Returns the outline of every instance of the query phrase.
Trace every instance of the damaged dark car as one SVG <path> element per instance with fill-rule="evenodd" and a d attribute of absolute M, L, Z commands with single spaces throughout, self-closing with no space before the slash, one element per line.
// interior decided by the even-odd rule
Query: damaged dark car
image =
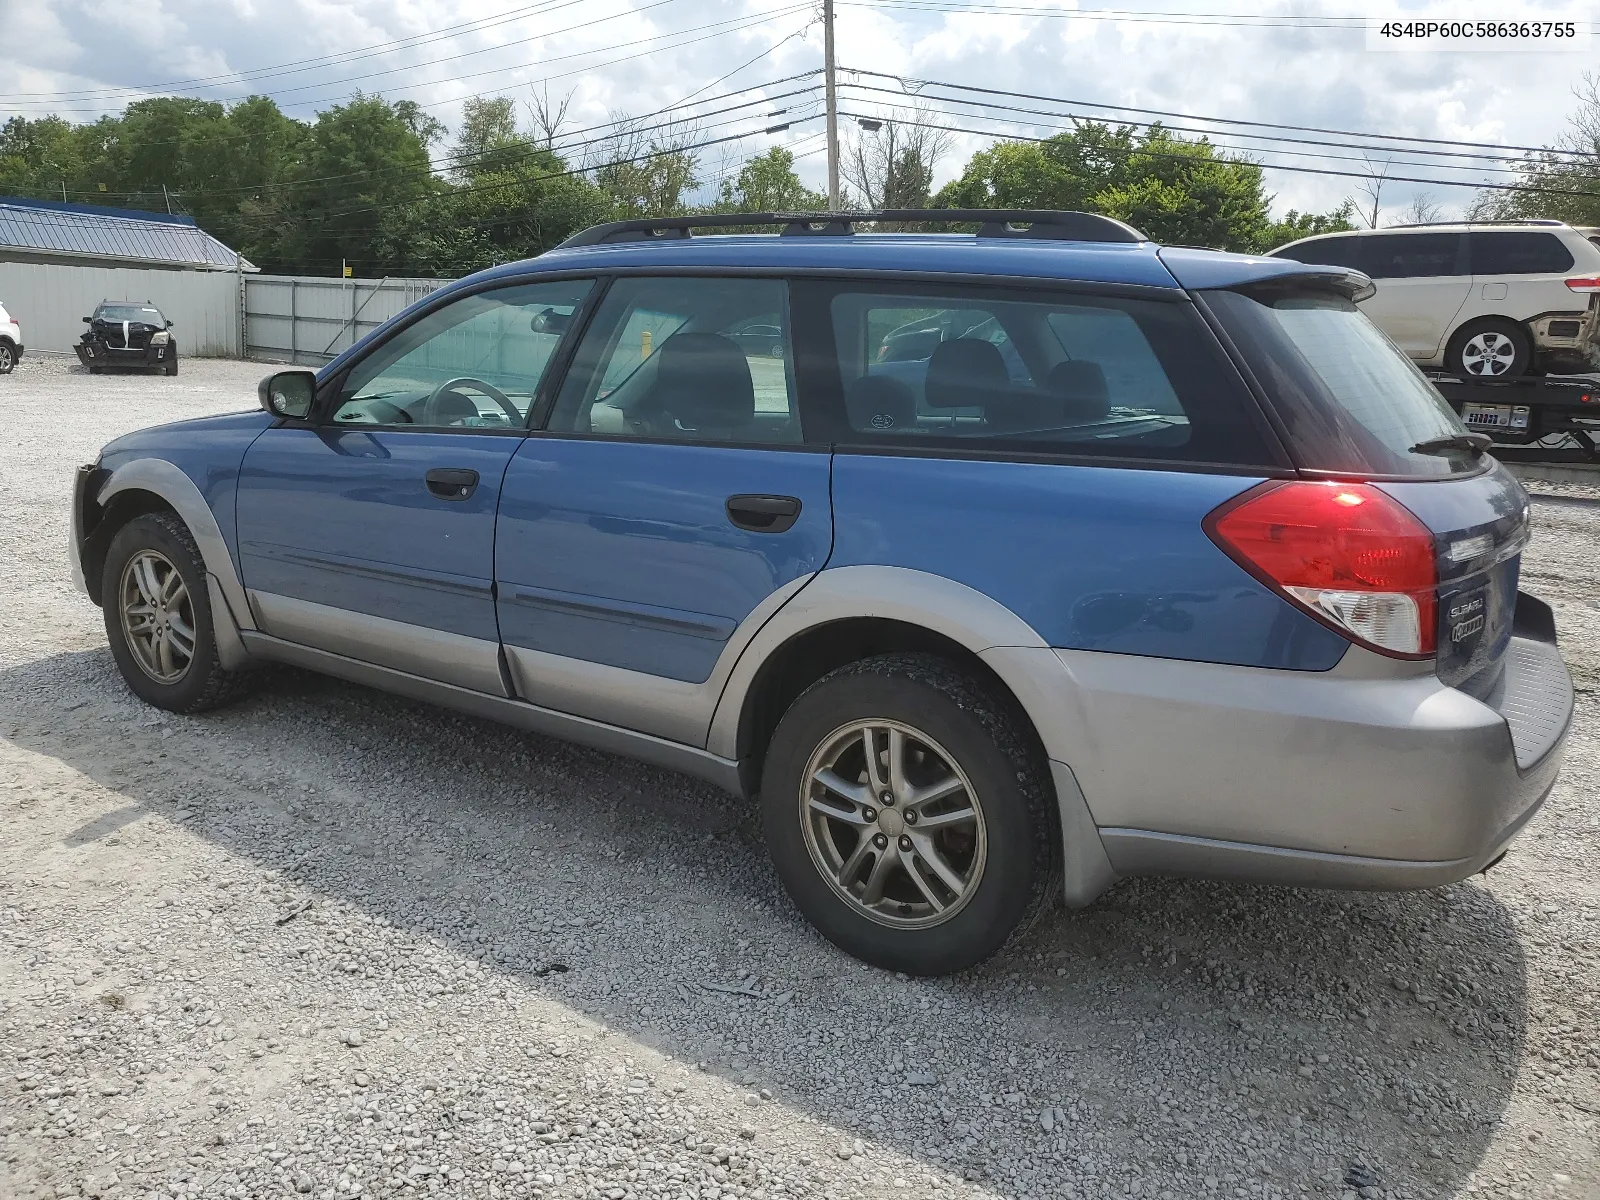
<path fill-rule="evenodd" d="M 150 303 L 103 300 L 92 315 L 82 318 L 88 326 L 75 348 L 78 357 L 91 373 L 97 374 L 109 366 L 157 370 L 169 376 L 178 374 L 178 346 L 172 333 L 173 323 Z"/>

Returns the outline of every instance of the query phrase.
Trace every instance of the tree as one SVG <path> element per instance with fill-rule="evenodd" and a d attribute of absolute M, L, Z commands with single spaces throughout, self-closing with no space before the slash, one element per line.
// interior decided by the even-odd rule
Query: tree
<path fill-rule="evenodd" d="M 937 207 L 976 207 L 1060 209 L 1098 212 L 1125 220 L 1158 241 L 1254 252 L 1268 250 L 1309 230 L 1348 228 L 1348 207 L 1323 216 L 1291 213 L 1287 222 L 1272 222 L 1261 167 L 1247 160 L 1223 156 L 1204 138 L 1190 142 L 1156 125 L 1146 130 L 1090 122 L 1039 143 L 999 142 L 973 156 L 960 176 L 941 189 L 934 202 Z"/>
<path fill-rule="evenodd" d="M 463 104 L 463 121 L 454 146 L 452 172 L 459 178 L 470 181 L 477 176 L 505 169 L 521 154 L 525 155 L 528 143 L 518 135 L 512 98 L 503 96 L 490 98 L 469 98 Z"/>
<path fill-rule="evenodd" d="M 1520 191 L 1481 191 L 1471 207 L 1471 217 L 1484 220 L 1556 219 L 1580 226 L 1600 226 L 1600 73 L 1587 73 L 1575 92 L 1578 103 L 1566 129 L 1552 147 L 1528 157 L 1521 163 Z"/>
<path fill-rule="evenodd" d="M 590 148 L 584 164 L 595 184 L 609 197 L 620 216 L 629 217 L 680 215 L 685 211 L 685 197 L 700 186 L 698 156 L 691 148 L 697 133 L 690 123 L 664 127 L 652 137 L 638 130 L 637 122 L 625 113 L 613 113 L 610 133 Z"/>
<path fill-rule="evenodd" d="M 826 197 L 806 187 L 794 172 L 792 152 L 782 147 L 772 148 L 747 160 L 734 180 L 724 180 L 716 208 L 721 211 L 748 212 L 818 211 L 827 209 Z"/>
<path fill-rule="evenodd" d="M 1270 223 L 1260 249 L 1271 250 L 1293 241 L 1319 234 L 1347 231 L 1353 229 L 1354 201 L 1347 199 L 1338 209 L 1326 214 L 1301 213 L 1291 209 L 1282 220 Z"/>
<path fill-rule="evenodd" d="M 843 153 L 839 171 L 867 209 L 925 208 L 929 203 L 934 170 L 951 145 L 951 134 L 932 126 L 932 114 L 918 108 L 916 124 L 884 119 L 871 129 L 864 124 Z"/>

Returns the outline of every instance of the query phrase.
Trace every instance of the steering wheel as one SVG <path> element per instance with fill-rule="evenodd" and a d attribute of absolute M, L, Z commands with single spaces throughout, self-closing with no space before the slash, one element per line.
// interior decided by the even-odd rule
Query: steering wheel
<path fill-rule="evenodd" d="M 423 406 L 424 424 L 437 425 L 438 409 L 443 396 L 463 387 L 469 387 L 482 393 L 495 402 L 505 413 L 511 426 L 516 427 L 523 424 L 525 417 L 500 390 L 482 380 L 472 377 L 457 377 L 444 382 L 428 397 Z"/>

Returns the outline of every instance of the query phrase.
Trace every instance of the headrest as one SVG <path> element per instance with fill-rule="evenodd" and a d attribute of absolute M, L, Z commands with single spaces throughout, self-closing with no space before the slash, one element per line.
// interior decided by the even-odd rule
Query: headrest
<path fill-rule="evenodd" d="M 657 375 L 651 397 L 651 407 L 676 421 L 685 431 L 737 429 L 750 423 L 754 419 L 755 405 L 753 381 L 746 357 L 735 342 L 721 335 L 706 333 L 677 333 L 665 341 L 658 350 Z"/>
<path fill-rule="evenodd" d="M 904 432 L 918 427 L 916 402 L 911 389 L 900 380 L 884 375 L 866 375 L 854 381 L 847 390 L 845 400 L 849 422 L 855 431 L 866 433 Z"/>
<path fill-rule="evenodd" d="M 928 406 L 934 408 L 985 406 L 990 390 L 1005 388 L 1009 382 L 1008 372 L 999 350 L 993 343 L 978 339 L 961 338 L 940 343 L 930 358 L 926 378 L 925 393 Z"/>
<path fill-rule="evenodd" d="M 1061 400 L 1065 419 L 1075 421 L 1101 420 L 1110 413 L 1109 389 L 1102 366 L 1094 360 L 1072 359 L 1057 364 L 1047 376 L 1047 389 Z"/>

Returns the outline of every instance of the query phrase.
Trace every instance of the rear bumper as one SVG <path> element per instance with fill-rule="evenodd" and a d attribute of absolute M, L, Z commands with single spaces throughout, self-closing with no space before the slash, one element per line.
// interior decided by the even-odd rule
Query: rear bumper
<path fill-rule="evenodd" d="M 1466 878 L 1496 860 L 1539 809 L 1556 781 L 1572 713 L 1572 687 L 1553 632 L 1518 625 L 1501 687 L 1486 703 L 1440 683 L 1431 673 L 1395 676 L 1400 664 L 1356 651 L 1330 673 L 1285 672 L 1074 651 L 1055 651 L 1071 679 L 1070 702 L 1039 729 L 1052 759 L 1070 764 L 1113 872 L 1122 875 L 1166 874 L 1305 886 L 1395 889 L 1430 887 Z M 1528 597 L 1529 611 L 1549 609 Z"/>

